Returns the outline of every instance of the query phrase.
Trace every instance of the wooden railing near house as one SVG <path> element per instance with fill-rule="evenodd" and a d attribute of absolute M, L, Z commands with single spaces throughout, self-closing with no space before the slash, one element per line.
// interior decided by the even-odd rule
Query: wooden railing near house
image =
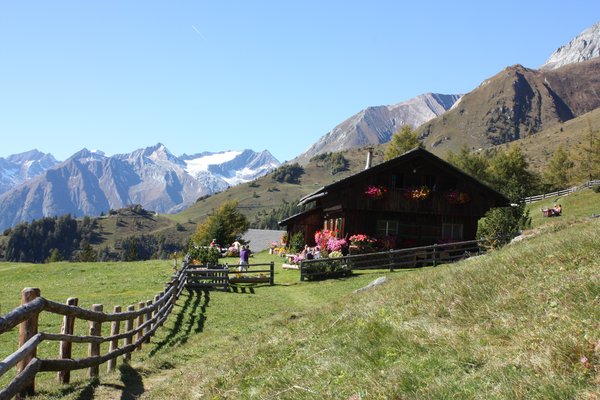
<path fill-rule="evenodd" d="M 99 376 L 99 366 L 106 362 L 108 371 L 115 370 L 117 357 L 123 356 L 125 361 L 130 360 L 133 351 L 142 347 L 165 321 L 173 309 L 175 302 L 185 286 L 188 266 L 186 262 L 167 284 L 165 290 L 155 296 L 153 300 L 138 303 L 137 311 L 131 304 L 124 313 L 120 306 L 116 306 L 113 313 L 104 313 L 102 304 L 94 304 L 90 310 L 77 307 L 78 299 L 69 297 L 66 305 L 43 298 L 38 288 L 26 288 L 22 290 L 21 305 L 0 318 L 0 335 L 19 325 L 18 350 L 13 353 L 0 362 L 0 378 L 16 365 L 17 371 L 16 376 L 0 392 L 0 400 L 10 399 L 16 396 L 26 396 L 34 394 L 35 378 L 38 372 L 56 371 L 59 383 L 70 383 L 70 371 L 88 368 L 88 377 L 93 378 Z M 38 332 L 38 319 L 41 312 L 58 314 L 63 316 L 61 333 Z M 37 358 L 37 348 L 46 341 L 60 341 L 59 353 L 57 359 L 45 359 Z M 88 343 L 88 357 L 74 360 L 71 353 L 73 343 Z M 88 335 L 81 336 L 73 334 L 77 318 L 88 321 L 89 325 Z M 110 336 L 102 336 L 102 323 L 111 322 Z M 109 351 L 105 354 L 100 354 L 100 344 L 109 342 Z M 121 322 L 125 325 L 121 333 Z"/>
<path fill-rule="evenodd" d="M 337 258 L 329 258 L 306 260 L 300 261 L 300 279 L 303 281 L 307 279 L 316 279 L 333 276 L 342 276 L 348 274 L 353 270 L 386 269 L 393 271 L 397 269 L 410 268 L 428 265 L 435 265 L 452 262 L 484 253 L 487 246 L 482 241 L 470 241 L 458 242 L 428 246 L 356 255 L 349 255 Z"/>
<path fill-rule="evenodd" d="M 206 289 L 215 289 L 228 290 L 230 284 L 245 283 L 267 283 L 272 287 L 274 284 L 274 262 L 263 264 L 250 264 L 246 270 L 240 271 L 236 267 L 230 268 L 228 264 L 213 266 L 189 265 L 187 272 L 187 287 Z M 259 269 L 266 266 L 270 269 Z"/>
<path fill-rule="evenodd" d="M 524 200 L 525 203 L 529 203 L 546 199 L 554 197 L 567 195 L 583 189 L 588 189 L 594 186 L 600 185 L 600 180 L 592 180 L 580 185 L 554 192 L 534 196 L 526 197 Z"/>

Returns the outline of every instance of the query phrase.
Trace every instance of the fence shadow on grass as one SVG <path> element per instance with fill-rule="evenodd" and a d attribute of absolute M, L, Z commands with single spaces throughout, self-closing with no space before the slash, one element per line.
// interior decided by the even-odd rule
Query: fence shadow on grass
<path fill-rule="evenodd" d="M 120 400 L 134 400 L 139 398 L 143 394 L 145 390 L 142 377 L 136 369 L 132 368 L 129 364 L 125 363 L 120 365 L 119 369 L 121 376 L 120 378 L 123 383 L 123 386 L 121 395 Z"/>
<path fill-rule="evenodd" d="M 255 294 L 255 290 L 253 289 L 257 286 L 249 286 L 237 285 L 231 284 L 228 289 L 229 292 L 239 294 Z"/>
<path fill-rule="evenodd" d="M 150 351 L 149 356 L 153 356 L 166 347 L 168 348 L 178 346 L 186 343 L 191 333 L 199 333 L 203 331 L 204 325 L 206 318 L 206 309 L 210 301 L 210 292 L 206 290 L 187 288 L 187 297 L 173 324 L 172 328 L 169 330 L 164 339 L 157 343 L 155 347 Z"/>

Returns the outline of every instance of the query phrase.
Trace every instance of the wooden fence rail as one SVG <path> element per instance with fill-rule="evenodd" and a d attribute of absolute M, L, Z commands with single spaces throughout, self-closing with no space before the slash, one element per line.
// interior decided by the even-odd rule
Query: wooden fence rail
<path fill-rule="evenodd" d="M 61 383 L 69 383 L 71 370 L 88 368 L 88 377 L 96 377 L 99 373 L 99 365 L 108 362 L 108 372 L 116 368 L 116 358 L 122 355 L 127 362 L 132 352 L 148 342 L 158 328 L 164 324 L 186 284 L 188 265 L 184 262 L 182 269 L 176 272 L 164 291 L 154 297 L 153 301 L 140 302 L 137 311 L 132 304 L 123 313 L 120 306 L 116 306 L 113 313 L 104 313 L 100 304 L 94 305 L 90 311 L 77 306 L 77 299 L 69 298 L 66 305 L 43 298 L 38 288 L 25 288 L 22 292 L 22 304 L 0 318 L 0 335 L 19 325 L 19 349 L 0 362 L 0 377 L 16 366 L 17 374 L 0 392 L 0 400 L 7 400 L 17 396 L 26 396 L 34 394 L 35 378 L 37 372 L 58 371 L 57 379 Z M 61 333 L 38 332 L 38 318 L 41 312 L 48 312 L 64 316 Z M 37 347 L 45 341 L 61 341 L 58 359 L 41 359 L 37 357 Z M 73 343 L 88 343 L 88 358 L 72 359 L 71 348 Z M 76 319 L 88 320 L 89 326 L 89 335 L 73 335 Z M 110 336 L 102 336 L 102 325 L 106 322 L 111 322 Z M 100 344 L 110 342 L 108 354 L 100 355 Z M 124 321 L 124 331 L 121 333 L 121 321 Z M 119 340 L 124 344 L 119 348 Z"/>
<path fill-rule="evenodd" d="M 524 200 L 525 203 L 529 203 L 546 199 L 554 197 L 567 195 L 583 189 L 588 189 L 592 187 L 600 184 L 600 180 L 593 180 L 585 183 L 581 185 L 561 190 L 554 192 L 548 193 L 527 197 Z"/>
<path fill-rule="evenodd" d="M 269 283 L 272 287 L 274 284 L 274 262 L 262 264 L 249 264 L 246 269 L 240 271 L 237 266 L 230 268 L 228 264 L 214 266 L 190 265 L 187 271 L 187 287 L 206 289 L 217 289 L 228 290 L 230 284 L 247 283 Z M 270 269 L 254 269 L 257 267 L 265 267 L 266 265 Z"/>
<path fill-rule="evenodd" d="M 353 270 L 384 269 L 394 270 L 404 268 L 413 268 L 418 266 L 431 265 L 436 266 L 437 264 L 453 262 L 474 255 L 480 254 L 486 250 L 482 242 L 477 240 L 427 246 L 356 255 L 350 255 L 337 258 L 331 258 L 304 260 L 300 261 L 300 276 L 301 280 L 348 274 Z"/>

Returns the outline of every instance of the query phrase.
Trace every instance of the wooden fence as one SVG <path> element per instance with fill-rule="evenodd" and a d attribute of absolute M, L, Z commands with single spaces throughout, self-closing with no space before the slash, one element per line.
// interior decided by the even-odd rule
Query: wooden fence
<path fill-rule="evenodd" d="M 396 269 L 409 268 L 427 265 L 434 265 L 452 262 L 485 252 L 486 246 L 480 241 L 466 241 L 444 244 L 439 244 L 428 246 L 356 255 L 350 255 L 337 258 L 331 258 L 304 260 L 300 262 L 300 280 L 316 279 L 333 276 L 341 276 L 351 273 L 352 270 L 385 269 L 392 271 Z"/>
<path fill-rule="evenodd" d="M 527 197 L 524 199 L 525 203 L 529 203 L 559 196 L 564 196 L 583 189 L 588 189 L 592 187 L 600 184 L 600 180 L 593 180 L 585 183 L 581 185 L 566 189 L 554 192 L 533 196 Z"/>
<path fill-rule="evenodd" d="M 243 271 L 237 270 L 237 267 L 229 268 L 228 264 L 213 266 L 203 266 L 189 265 L 186 273 L 187 279 L 187 287 L 206 289 L 216 289 L 227 290 L 231 284 L 246 283 L 269 283 L 272 287 L 274 284 L 274 262 L 266 264 L 251 264 Z M 257 267 L 265 267 L 266 265 L 270 269 L 254 269 Z"/>
<path fill-rule="evenodd" d="M 120 306 L 116 306 L 113 313 L 104 313 L 102 304 L 94 304 L 90 310 L 77 307 L 78 299 L 70 297 L 65 305 L 41 297 L 40 289 L 34 288 L 27 288 L 22 291 L 21 305 L 0 318 L 0 335 L 19 325 L 19 349 L 0 362 L 0 377 L 16 365 L 17 373 L 7 386 L 0 391 L 0 400 L 10 399 L 16 396 L 22 397 L 34 394 L 35 377 L 38 372 L 56 371 L 59 383 L 70 383 L 70 371 L 88 368 L 88 377 L 93 378 L 99 376 L 99 366 L 106 362 L 108 371 L 115 370 L 117 357 L 123 356 L 125 361 L 130 360 L 132 351 L 141 348 L 164 322 L 173 309 L 176 301 L 185 286 L 188 266 L 184 263 L 182 269 L 174 274 L 164 291 L 155 296 L 153 300 L 138 303 L 138 309 L 131 305 L 123 312 Z M 46 312 L 63 315 L 61 333 L 38 332 L 38 319 L 41 312 Z M 46 341 L 60 341 L 58 359 L 41 359 L 36 357 L 38 346 Z M 71 353 L 73 343 L 88 343 L 88 358 L 73 359 Z M 76 319 L 88 320 L 89 326 L 88 336 L 73 335 Z M 102 323 L 111 322 L 110 336 L 102 337 Z M 109 342 L 108 354 L 100 355 L 100 344 Z M 124 330 L 121 334 L 121 324 L 124 320 Z"/>

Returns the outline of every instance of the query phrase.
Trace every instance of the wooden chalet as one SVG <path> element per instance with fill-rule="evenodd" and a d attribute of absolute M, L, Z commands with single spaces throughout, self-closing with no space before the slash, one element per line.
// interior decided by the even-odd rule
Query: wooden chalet
<path fill-rule="evenodd" d="M 315 191 L 301 199 L 300 204 L 313 205 L 310 209 L 279 222 L 280 226 L 285 226 L 289 235 L 302 231 L 308 245 L 314 245 L 314 232 L 323 229 L 338 230 L 338 237 L 349 237 L 355 234 L 364 234 L 384 240 L 392 248 L 409 247 L 475 239 L 478 221 L 490 208 L 510 206 L 510 201 L 505 196 L 424 149 L 416 148 L 398 157 L 370 168 L 370 153 L 365 170 Z"/>

